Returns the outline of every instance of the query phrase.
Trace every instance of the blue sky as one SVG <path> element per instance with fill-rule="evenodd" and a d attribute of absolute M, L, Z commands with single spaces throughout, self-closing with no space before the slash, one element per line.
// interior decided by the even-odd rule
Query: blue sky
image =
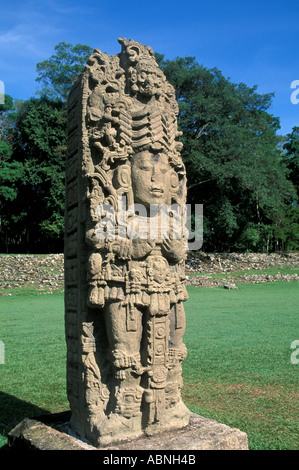
<path fill-rule="evenodd" d="M 5 92 L 15 98 L 27 99 L 35 95 L 38 85 L 36 81 L 36 64 L 52 55 L 56 44 L 63 41 L 73 44 L 81 43 L 96 47 L 109 54 L 120 53 L 120 46 L 117 41 L 118 37 L 132 38 L 151 47 L 169 58 L 192 56 L 201 64 L 209 68 L 216 67 L 234 82 L 244 82 L 249 86 L 258 85 L 258 93 L 275 92 L 275 97 L 270 112 L 281 120 L 281 134 L 289 133 L 295 125 L 299 125 L 299 104 L 291 103 L 291 83 L 299 78 L 299 0 L 214 0 L 209 1 L 197 0 L 154 0 L 150 1 L 88 0 L 15 0 L 11 2 L 1 0 L 0 9 L 0 79 L 5 83 Z"/>

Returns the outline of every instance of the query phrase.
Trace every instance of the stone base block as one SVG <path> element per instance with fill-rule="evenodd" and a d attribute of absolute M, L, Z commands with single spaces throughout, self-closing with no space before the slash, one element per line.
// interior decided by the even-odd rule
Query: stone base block
<path fill-rule="evenodd" d="M 68 450 L 137 451 L 157 451 L 230 450 L 248 450 L 247 434 L 239 430 L 192 413 L 189 425 L 179 430 L 165 432 L 129 441 L 123 441 L 119 443 L 105 447 L 97 448 L 69 434 L 68 422 L 60 422 L 56 415 L 52 416 L 52 423 L 49 418 L 42 421 L 38 419 L 25 419 L 14 428 L 9 434 L 8 446 L 12 450 L 17 449 L 40 450 Z"/>

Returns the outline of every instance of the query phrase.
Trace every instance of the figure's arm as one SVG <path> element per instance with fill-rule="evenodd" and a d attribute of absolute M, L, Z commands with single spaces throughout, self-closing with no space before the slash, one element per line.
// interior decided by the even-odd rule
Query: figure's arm
<path fill-rule="evenodd" d="M 132 255 L 133 259 L 138 259 L 142 258 L 147 255 L 152 251 L 155 246 L 155 241 L 150 239 L 135 239 L 133 240 L 132 241 Z"/>
<path fill-rule="evenodd" d="M 172 262 L 177 263 L 185 259 L 187 250 L 186 247 L 186 241 L 183 239 L 169 239 L 171 238 L 163 240 L 161 247 L 161 250 L 163 255 Z"/>
<path fill-rule="evenodd" d="M 152 240 L 136 239 L 130 240 L 132 239 L 120 239 L 109 242 L 110 250 L 114 253 L 121 259 L 138 259 L 142 258 L 150 253 L 154 247 L 156 243 Z"/>

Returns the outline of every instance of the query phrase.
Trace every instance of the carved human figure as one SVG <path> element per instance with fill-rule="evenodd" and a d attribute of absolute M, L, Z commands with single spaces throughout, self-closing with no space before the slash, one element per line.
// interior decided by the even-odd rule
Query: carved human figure
<path fill-rule="evenodd" d="M 143 412 L 143 419 L 147 433 L 161 420 L 160 416 L 166 415 L 166 407 L 174 403 L 186 411 L 179 397 L 179 393 L 181 386 L 179 365 L 185 356 L 186 350 L 182 340 L 185 329 L 185 318 L 182 300 L 186 300 L 186 292 L 180 292 L 182 298 L 176 304 L 177 293 L 172 283 L 178 283 L 180 279 L 175 270 L 177 264 L 184 261 L 185 250 L 181 240 L 172 240 L 168 238 L 153 239 L 149 237 L 132 239 L 125 257 L 122 246 L 128 240 L 121 240 L 119 245 L 115 242 L 117 256 L 122 254 L 122 259 L 126 258 L 131 261 L 123 262 L 128 267 L 126 285 L 126 297 L 124 302 L 116 298 L 108 299 L 103 310 L 114 372 L 114 381 L 115 409 L 120 421 L 125 417 L 139 416 L 141 412 L 142 398 L 146 401 Z M 144 151 L 135 154 L 132 159 L 132 187 L 135 203 L 141 204 L 149 211 L 152 205 L 170 204 L 169 179 L 173 171 L 168 161 L 167 155 Z M 168 385 L 168 398 L 165 391 Z M 170 414 L 177 413 L 173 408 Z M 177 378 L 173 379 L 175 369 Z"/>
<path fill-rule="evenodd" d="M 96 50 L 89 60 L 78 89 L 82 91 L 82 118 L 83 138 L 75 151 L 70 143 L 70 155 L 81 155 L 79 166 L 84 171 L 77 198 L 80 209 L 77 222 L 80 232 L 80 253 L 84 253 L 84 261 L 74 259 L 75 250 L 66 254 L 66 265 L 73 269 L 74 262 L 87 268 L 85 275 L 80 271 L 82 286 L 82 307 L 74 313 L 74 302 L 69 304 L 69 337 L 74 338 L 73 331 L 81 332 L 76 354 L 69 353 L 69 379 L 68 392 L 73 414 L 72 425 L 77 433 L 99 445 L 139 435 L 183 427 L 188 424 L 190 414 L 181 397 L 182 379 L 181 364 L 186 355 L 183 337 L 185 330 L 185 316 L 183 303 L 188 297 L 185 285 L 184 265 L 186 250 L 182 219 L 186 193 L 185 169 L 180 154 L 181 146 L 176 122 L 177 108 L 173 89 L 157 65 L 152 50 L 131 40 L 121 39 L 122 51 L 120 55 L 110 57 Z M 74 284 L 66 274 L 66 292 L 72 293 Z M 75 210 L 72 205 L 67 216 L 71 221 Z M 69 351 L 74 349 L 74 339 L 69 339 Z M 72 232 L 70 236 L 73 243 L 76 234 Z"/>

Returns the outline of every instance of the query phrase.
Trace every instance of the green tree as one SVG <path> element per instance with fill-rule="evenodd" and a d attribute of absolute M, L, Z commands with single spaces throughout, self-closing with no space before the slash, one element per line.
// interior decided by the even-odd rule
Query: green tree
<path fill-rule="evenodd" d="M 15 199 L 17 195 L 17 190 L 14 184 L 21 178 L 22 174 L 23 165 L 19 162 L 13 161 L 11 159 L 12 152 L 9 146 L 6 142 L 0 141 L 0 200 L 11 201 Z"/>
<path fill-rule="evenodd" d="M 25 251 L 33 251 L 63 250 L 64 216 L 64 187 L 66 144 L 66 100 L 71 87 L 83 69 L 88 58 L 93 49 L 88 46 L 80 44 L 73 45 L 62 42 L 55 46 L 55 53 L 48 59 L 37 64 L 37 81 L 41 83 L 40 99 L 32 99 L 22 103 L 13 101 L 11 97 L 6 94 L 4 105 L 0 105 L 0 138 L 1 142 L 0 181 L 1 233 L 0 242 L 3 247 Z"/>
<path fill-rule="evenodd" d="M 87 60 L 93 49 L 86 45 L 78 44 L 74 45 L 63 42 L 61 42 L 55 46 L 55 53 L 48 59 L 37 64 L 36 68 L 38 75 L 36 80 L 42 84 L 42 87 L 38 94 L 44 95 L 52 99 L 66 101 L 70 90 L 73 84 L 83 70 Z"/>
<path fill-rule="evenodd" d="M 218 69 L 207 69 L 191 57 L 164 60 L 162 55 L 156 54 L 159 65 L 175 88 L 179 105 L 179 126 L 183 133 L 183 158 L 186 165 L 188 184 L 188 202 L 204 204 L 204 250 L 247 250 L 294 249 L 298 240 L 294 232 L 298 229 L 297 197 L 294 186 L 298 189 L 298 127 L 294 129 L 284 145 L 284 156 L 281 150 L 283 138 L 276 136 L 280 120 L 269 113 L 274 94 L 259 94 L 256 87 L 249 87 L 242 83 L 236 84 L 225 78 Z M 64 180 L 66 145 L 66 101 L 70 88 L 82 71 L 93 48 L 81 44 L 73 45 L 62 42 L 55 46 L 55 52 L 49 59 L 37 64 L 37 81 L 41 83 L 41 99 L 32 99 L 19 105 L 17 115 L 13 113 L 13 100 L 6 99 L 5 108 L 0 108 L 0 153 L 1 157 L 0 176 L 2 203 L 8 224 L 10 239 L 29 251 L 46 250 L 63 250 Z"/>
<path fill-rule="evenodd" d="M 12 205 L 13 212 L 15 216 L 16 233 L 22 234 L 20 244 L 28 251 L 63 250 L 64 216 L 64 187 L 66 144 L 66 110 L 63 102 L 54 102 L 45 98 L 31 99 L 23 104 L 19 111 L 14 133 L 14 148 L 13 157 L 16 162 L 20 162 L 24 169 L 22 180 L 18 188 L 18 196 Z"/>
<path fill-rule="evenodd" d="M 287 177 L 291 180 L 295 187 L 297 192 L 297 196 L 296 201 L 298 205 L 299 201 L 299 127 L 296 126 L 292 129 L 292 133 L 286 136 L 286 141 L 284 145 L 285 154 L 284 161 L 289 171 L 289 176 Z"/>
<path fill-rule="evenodd" d="M 13 128 L 16 117 L 16 113 L 15 111 L 16 105 L 13 99 L 10 95 L 4 94 L 4 103 L 0 105 L 0 141 L 6 141 L 8 144 L 11 130 Z"/>
<path fill-rule="evenodd" d="M 244 242 L 251 233 L 252 238 L 251 249 L 260 245 L 259 241 L 263 238 L 261 226 L 271 226 L 276 214 L 290 197 L 292 186 L 286 177 L 285 168 L 280 164 L 281 152 L 277 149 L 278 139 L 275 133 L 279 127 L 279 119 L 267 113 L 272 103 L 273 94 L 259 94 L 256 87 L 249 87 L 242 83 L 236 84 L 225 78 L 218 69 L 208 69 L 199 64 L 191 57 L 164 60 L 162 55 L 157 55 L 160 65 L 170 82 L 174 85 L 179 105 L 179 126 L 183 133 L 183 158 L 186 165 L 189 203 L 202 203 L 204 208 L 204 250 L 217 250 L 246 249 Z"/>
<path fill-rule="evenodd" d="M 1 235 L 0 240 L 0 245 L 2 241 L 3 249 L 8 250 L 9 241 L 12 230 L 13 223 L 11 211 L 11 203 L 17 198 L 18 192 L 18 185 L 23 175 L 23 167 L 22 163 L 13 160 L 12 155 L 11 135 L 16 117 L 14 99 L 9 95 L 5 95 L 4 103 L 0 105 L 0 231 Z"/>

